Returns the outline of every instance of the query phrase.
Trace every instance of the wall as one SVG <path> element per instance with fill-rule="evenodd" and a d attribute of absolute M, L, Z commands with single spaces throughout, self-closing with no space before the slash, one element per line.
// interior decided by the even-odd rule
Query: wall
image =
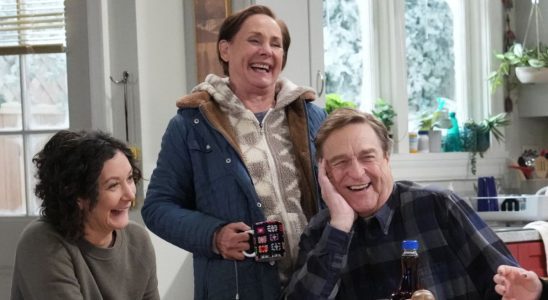
<path fill-rule="evenodd" d="M 187 91 L 185 71 L 186 67 L 185 44 L 194 40 L 184 36 L 183 2 L 189 1 L 172 0 L 164 1 L 159 6 L 155 1 L 137 0 L 136 5 L 138 65 L 139 82 L 141 131 L 143 166 L 144 177 L 149 179 L 156 162 L 157 155 L 160 149 L 161 138 L 168 121 L 176 112 L 175 101 Z M 156 251 L 159 288 L 162 299 L 193 299 L 193 286 L 192 263 L 191 255 L 187 252 L 170 244 L 151 234 Z"/>

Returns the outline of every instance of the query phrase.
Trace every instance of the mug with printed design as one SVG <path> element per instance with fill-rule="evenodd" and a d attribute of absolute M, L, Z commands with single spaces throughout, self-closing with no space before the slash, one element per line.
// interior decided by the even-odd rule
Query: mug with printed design
<path fill-rule="evenodd" d="M 281 259 L 284 255 L 285 251 L 284 242 L 284 227 L 282 223 L 278 221 L 264 221 L 253 224 L 252 229 L 245 232 L 250 234 L 249 244 L 250 243 L 250 252 L 246 251 L 243 252 L 244 256 L 252 258 L 259 262 L 266 261 L 272 261 Z"/>

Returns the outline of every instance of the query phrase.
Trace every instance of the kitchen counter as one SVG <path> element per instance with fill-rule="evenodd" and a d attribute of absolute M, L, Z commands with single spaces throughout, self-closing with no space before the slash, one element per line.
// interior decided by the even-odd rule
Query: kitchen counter
<path fill-rule="evenodd" d="M 492 228 L 502 241 L 506 243 L 524 242 L 535 241 L 541 241 L 541 237 L 538 231 L 534 229 L 525 229 L 521 227 L 494 227 Z"/>

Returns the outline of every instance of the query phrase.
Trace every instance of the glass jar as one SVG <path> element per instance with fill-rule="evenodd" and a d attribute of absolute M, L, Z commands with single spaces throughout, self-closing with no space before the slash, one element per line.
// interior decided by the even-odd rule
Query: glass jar
<path fill-rule="evenodd" d="M 430 151 L 430 145 L 429 140 L 428 131 L 422 130 L 418 132 L 418 152 L 421 153 L 429 153 Z"/>
<path fill-rule="evenodd" d="M 409 135 L 409 152 L 412 153 L 417 153 L 418 151 L 418 138 L 417 133 L 413 132 L 410 132 Z"/>

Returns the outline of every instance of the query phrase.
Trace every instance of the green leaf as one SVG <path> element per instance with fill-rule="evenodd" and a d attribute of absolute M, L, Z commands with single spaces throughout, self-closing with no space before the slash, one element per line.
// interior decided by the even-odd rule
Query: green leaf
<path fill-rule="evenodd" d="M 502 54 L 499 53 L 495 54 L 495 57 L 500 60 L 504 60 L 506 58 L 505 54 Z"/>
<path fill-rule="evenodd" d="M 523 56 L 523 48 L 521 44 L 517 43 L 513 45 L 511 49 L 512 49 L 514 54 L 519 57 Z"/>
<path fill-rule="evenodd" d="M 545 64 L 542 60 L 532 58 L 528 60 L 529 65 L 536 68 L 540 68 L 545 66 Z"/>
<path fill-rule="evenodd" d="M 331 93 L 326 95 L 326 106 L 325 108 L 327 113 L 330 113 L 335 110 L 339 108 L 347 107 L 352 108 L 356 108 L 356 104 L 352 102 L 343 100 L 341 96 L 337 94 L 333 93 Z"/>
<path fill-rule="evenodd" d="M 377 118 L 384 124 L 388 131 L 390 131 L 391 127 L 394 123 L 393 119 L 397 115 L 393 108 L 393 106 L 382 98 L 378 98 L 375 103 L 374 106 L 374 110 L 373 108 L 372 114 Z"/>

